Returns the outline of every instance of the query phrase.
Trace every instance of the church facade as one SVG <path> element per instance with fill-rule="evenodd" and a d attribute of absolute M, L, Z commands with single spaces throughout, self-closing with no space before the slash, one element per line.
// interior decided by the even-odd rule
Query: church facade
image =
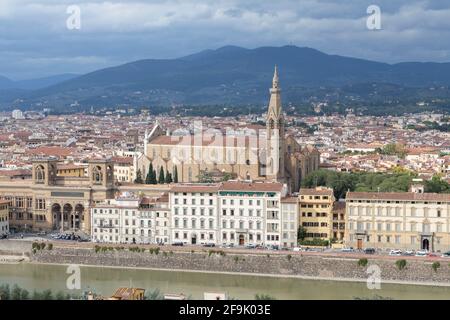
<path fill-rule="evenodd" d="M 161 167 L 166 172 L 178 177 L 178 182 L 184 183 L 193 182 L 200 182 L 206 173 L 210 176 L 220 179 L 226 175 L 231 178 L 241 180 L 264 181 L 278 181 L 286 184 L 291 192 L 295 192 L 299 190 L 302 178 L 319 168 L 320 154 L 317 149 L 311 146 L 302 146 L 291 136 L 285 134 L 285 121 L 282 109 L 281 92 L 277 68 L 275 69 L 268 108 L 265 128 L 257 131 L 247 129 L 240 132 L 233 131 L 232 133 L 200 128 L 189 135 L 178 136 L 169 134 L 157 123 L 151 131 L 145 135 L 144 144 L 144 155 L 137 160 L 135 165 L 144 177 L 147 173 L 150 162 L 158 174 Z"/>

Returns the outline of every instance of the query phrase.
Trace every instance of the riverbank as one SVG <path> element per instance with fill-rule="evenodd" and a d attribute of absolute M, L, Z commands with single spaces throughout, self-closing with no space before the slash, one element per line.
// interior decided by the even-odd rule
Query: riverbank
<path fill-rule="evenodd" d="M 141 252 L 135 252 L 124 250 L 95 251 L 94 249 L 80 248 L 56 248 L 52 250 L 41 250 L 29 256 L 32 263 L 61 265 L 77 264 L 84 266 L 133 269 L 147 270 L 208 273 L 213 274 L 231 274 L 283 278 L 293 278 L 315 280 L 355 282 L 366 282 L 369 276 L 374 274 L 368 269 L 375 265 L 380 272 L 381 283 L 439 286 L 450 286 L 450 264 L 442 263 L 435 271 L 432 267 L 432 262 L 412 260 L 408 261 L 404 269 L 400 270 L 393 260 L 369 258 L 366 266 L 359 266 L 358 259 L 342 257 L 288 255 L 259 255 L 231 253 L 224 253 L 220 251 L 186 252 L 166 251 L 162 250 L 158 253 L 149 251 Z"/>

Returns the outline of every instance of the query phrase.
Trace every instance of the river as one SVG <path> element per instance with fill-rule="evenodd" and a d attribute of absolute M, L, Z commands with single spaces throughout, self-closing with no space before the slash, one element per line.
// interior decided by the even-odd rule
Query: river
<path fill-rule="evenodd" d="M 49 265 L 25 263 L 18 264 L 0 264 L 0 284 L 17 284 L 31 292 L 35 290 L 42 291 L 46 289 L 51 289 L 55 292 L 60 290 L 73 293 L 80 293 L 89 288 L 98 294 L 109 296 L 120 286 L 133 286 L 152 290 L 157 288 L 164 293 L 183 293 L 195 299 L 203 299 L 203 292 L 226 292 L 231 297 L 238 299 L 253 299 L 256 294 L 268 294 L 278 299 L 296 299 L 300 300 L 313 299 L 354 299 L 354 297 L 374 297 L 375 295 L 397 299 L 450 299 L 450 287 L 419 286 L 415 285 L 381 284 L 381 290 L 369 290 L 365 283 L 336 281 L 309 280 L 293 278 L 285 278 L 239 275 L 200 273 L 196 272 L 162 271 L 135 269 L 126 269 L 99 267 L 81 267 L 81 290 L 72 291 L 66 290 L 67 267 L 60 265 Z"/>

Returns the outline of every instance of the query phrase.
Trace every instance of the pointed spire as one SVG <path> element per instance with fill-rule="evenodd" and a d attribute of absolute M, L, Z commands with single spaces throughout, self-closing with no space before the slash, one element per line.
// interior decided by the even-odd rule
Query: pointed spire
<path fill-rule="evenodd" d="M 273 87 L 274 89 L 278 89 L 279 80 L 278 73 L 278 69 L 276 64 L 275 67 L 275 68 L 273 80 Z"/>

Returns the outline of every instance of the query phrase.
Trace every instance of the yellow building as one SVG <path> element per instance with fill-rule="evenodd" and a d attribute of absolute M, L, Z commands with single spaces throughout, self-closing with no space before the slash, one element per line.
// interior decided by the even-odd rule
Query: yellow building
<path fill-rule="evenodd" d="M 67 177 L 81 177 L 85 176 L 85 173 L 87 169 L 88 168 L 83 166 L 72 164 L 58 164 L 57 167 L 57 174 L 58 176 Z"/>
<path fill-rule="evenodd" d="M 305 240 L 312 240 L 317 239 L 330 240 L 334 237 L 332 220 L 333 218 L 333 205 L 335 201 L 332 189 L 322 187 L 318 187 L 314 189 L 301 189 L 299 193 L 299 200 L 300 204 L 299 208 L 299 225 L 306 228 L 306 235 Z"/>
<path fill-rule="evenodd" d="M 0 237 L 8 234 L 9 232 L 9 219 L 8 215 L 9 209 L 9 201 L 1 200 L 0 201 Z"/>

